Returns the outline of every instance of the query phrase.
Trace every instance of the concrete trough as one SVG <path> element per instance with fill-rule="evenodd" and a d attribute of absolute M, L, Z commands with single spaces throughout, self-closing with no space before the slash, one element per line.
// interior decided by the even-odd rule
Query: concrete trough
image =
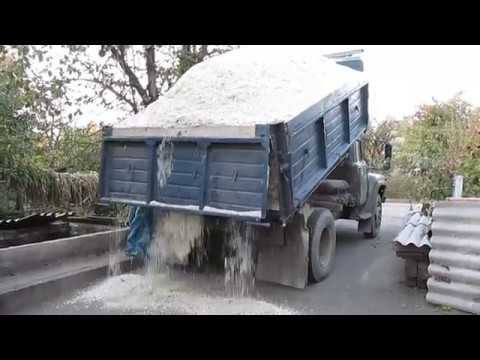
<path fill-rule="evenodd" d="M 86 283 L 107 275 L 109 267 L 112 263 L 119 263 L 120 271 L 128 271 L 139 265 L 130 262 L 123 253 L 128 228 L 119 228 L 110 230 L 60 239 L 0 249 L 0 314 L 8 314 L 28 304 L 42 302 L 85 285 Z"/>

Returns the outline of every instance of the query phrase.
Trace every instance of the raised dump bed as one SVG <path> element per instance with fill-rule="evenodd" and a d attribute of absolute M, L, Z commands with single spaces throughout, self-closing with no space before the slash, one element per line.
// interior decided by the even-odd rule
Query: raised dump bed
<path fill-rule="evenodd" d="M 269 218 L 278 218 L 284 221 L 303 205 L 311 194 L 345 156 L 353 143 L 361 137 L 368 125 L 368 86 L 366 82 L 347 85 L 323 98 L 288 121 L 274 124 L 260 124 L 248 126 L 198 127 L 189 129 L 155 128 L 105 128 L 100 184 L 101 200 L 136 205 L 160 207 L 209 215 L 224 216 L 259 221 Z M 172 146 L 171 173 L 162 188 L 162 176 L 158 176 L 159 169 L 166 166 L 164 157 L 159 150 Z"/>
<path fill-rule="evenodd" d="M 110 128 L 105 128 L 100 184 L 101 201 L 106 201 L 187 211 L 205 215 L 225 216 L 256 221 L 278 218 L 285 222 L 300 207 L 347 153 L 352 144 L 361 137 L 368 125 L 368 84 L 362 73 L 341 65 L 322 56 L 320 48 L 311 47 L 301 50 L 291 51 L 277 48 L 255 49 L 240 49 L 205 61 L 192 67 L 170 90 L 142 112 Z"/>

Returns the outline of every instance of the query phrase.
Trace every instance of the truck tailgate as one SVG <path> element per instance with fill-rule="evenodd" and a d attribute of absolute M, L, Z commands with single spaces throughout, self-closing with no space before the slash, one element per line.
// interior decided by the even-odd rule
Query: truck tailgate
<path fill-rule="evenodd" d="M 247 139 L 175 138 L 164 140 L 173 145 L 173 155 L 171 159 L 171 171 L 163 187 L 158 175 L 159 163 L 158 149 L 164 138 L 126 138 L 104 137 L 100 182 L 100 195 L 101 201 L 115 202 L 135 205 L 150 206 L 187 211 L 205 215 L 213 215 L 244 218 L 258 221 L 266 216 L 268 181 L 269 147 L 268 136 Z"/>

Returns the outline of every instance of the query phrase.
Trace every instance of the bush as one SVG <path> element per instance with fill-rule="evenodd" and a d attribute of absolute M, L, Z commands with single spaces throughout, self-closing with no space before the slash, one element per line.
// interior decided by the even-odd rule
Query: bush
<path fill-rule="evenodd" d="M 480 129 L 479 112 L 458 96 L 447 102 L 421 106 L 414 116 L 406 120 L 408 125 L 402 129 L 401 135 L 404 140 L 398 151 L 398 167 L 403 175 L 411 177 L 412 197 L 417 200 L 440 200 L 452 195 L 453 177 L 457 174 L 464 175 L 465 180 L 464 189 L 464 194 L 470 196 L 480 196 L 480 190 L 480 137 Z"/>

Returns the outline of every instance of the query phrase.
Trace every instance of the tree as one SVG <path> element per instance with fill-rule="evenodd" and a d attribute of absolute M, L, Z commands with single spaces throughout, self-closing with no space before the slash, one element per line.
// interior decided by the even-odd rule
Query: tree
<path fill-rule="evenodd" d="M 0 177 L 9 183 L 22 175 L 23 169 L 31 164 L 35 156 L 34 134 L 34 123 L 35 117 L 33 111 L 36 95 L 25 76 L 24 68 L 14 60 L 16 59 L 3 48 L 0 52 L 0 170 L 1 168 Z"/>
<path fill-rule="evenodd" d="M 86 127 L 78 128 L 67 127 L 62 131 L 55 149 L 49 154 L 51 161 L 52 167 L 58 171 L 67 172 L 76 172 L 93 171 L 98 172 L 100 167 L 102 131 L 95 123 L 91 122 Z"/>
<path fill-rule="evenodd" d="M 42 113 L 42 109 L 46 109 L 50 105 L 43 103 L 46 94 L 39 94 L 34 83 L 26 76 L 26 63 L 18 60 L 17 54 L 2 46 L 0 50 L 0 178 L 5 194 L 16 194 L 16 211 L 23 212 L 25 199 L 30 203 L 38 202 L 47 207 L 51 205 L 68 207 L 72 204 L 89 207 L 95 199 L 96 193 L 97 175 L 93 173 L 83 174 L 72 174 L 58 173 L 50 169 L 46 159 L 50 159 L 54 153 L 45 142 L 49 135 L 39 126 Z M 97 167 L 98 159 L 87 164 L 78 163 L 87 157 L 89 150 L 88 146 L 95 148 L 99 136 L 95 137 L 95 129 L 91 127 L 86 129 L 77 130 L 73 129 L 61 134 L 58 138 L 60 144 L 65 144 L 60 148 L 56 149 L 63 154 L 59 163 L 68 164 L 66 158 L 73 162 L 72 171 L 85 166 L 82 170 Z M 1 199 L 0 209 L 9 211 L 10 195 Z M 81 147 L 83 141 L 87 145 Z"/>
<path fill-rule="evenodd" d="M 172 86 L 191 66 L 209 57 L 231 50 L 235 46 L 189 45 L 106 45 L 98 46 L 76 45 L 55 46 L 47 45 L 40 46 L 19 45 L 1 48 L 5 51 L 10 50 L 27 78 L 35 96 L 34 125 L 36 132 L 41 134 L 41 145 L 44 152 L 43 165 L 55 168 L 59 166 L 51 154 L 58 153 L 59 141 L 70 126 L 75 116 L 82 114 L 84 107 L 93 103 L 107 108 L 119 110 L 125 114 L 136 113 L 149 105 Z"/>
<path fill-rule="evenodd" d="M 464 175 L 464 192 L 465 196 L 480 196 L 480 109 L 476 108 L 472 113 L 471 120 L 465 129 L 466 136 L 465 143 L 465 149 L 466 153 L 462 163 L 460 172 Z"/>
<path fill-rule="evenodd" d="M 449 101 L 442 103 L 436 102 L 432 105 L 424 105 L 420 107 L 418 112 L 409 120 L 410 124 L 403 132 L 404 141 L 398 155 L 398 161 L 403 173 L 410 176 L 414 182 L 413 191 L 416 199 L 442 199 L 451 195 L 452 185 L 452 179 L 455 174 L 464 174 L 466 179 L 465 193 L 479 196 L 479 185 L 480 163 L 477 157 L 480 153 L 480 149 L 477 145 L 480 140 L 478 113 L 471 105 L 462 100 L 459 95 Z"/>
<path fill-rule="evenodd" d="M 90 46 L 83 45 L 45 46 L 16 45 L 1 48 L 5 51 L 9 50 L 28 81 L 34 97 L 33 126 L 40 139 L 38 144 L 42 149 L 40 159 L 43 166 L 54 168 L 65 166 L 70 168 L 72 164 L 60 164 L 60 149 L 63 145 L 59 142 L 72 134 L 70 129 L 73 118 L 82 113 L 82 108 L 91 103 L 96 103 L 108 108 L 123 109 L 125 114 L 137 112 L 153 102 L 174 84 L 179 77 L 195 64 L 209 57 L 230 50 L 234 46 L 192 45 L 112 45 Z"/>
<path fill-rule="evenodd" d="M 108 109 L 117 108 L 129 113 L 137 113 L 142 109 L 148 106 L 166 91 L 192 66 L 214 55 L 221 54 L 234 48 L 236 46 L 192 45 L 103 45 L 99 46 L 83 45 L 67 45 L 63 46 L 16 46 L 29 65 L 42 62 L 43 66 L 37 73 L 51 84 L 57 84 L 58 88 L 66 89 L 62 95 L 66 103 L 81 105 L 96 103 Z M 75 96 L 71 85 L 83 86 L 83 91 Z M 80 111 L 77 106 L 76 111 Z"/>
<path fill-rule="evenodd" d="M 41 145 L 44 151 L 51 152 L 54 150 L 61 135 L 62 130 L 68 126 L 74 116 L 80 113 L 79 109 L 68 112 L 68 106 L 72 105 L 71 95 L 69 96 L 65 82 L 60 78 L 53 75 L 53 57 L 48 51 L 46 47 L 26 46 L 12 46 L 7 49 L 18 65 L 22 69 L 24 78 L 28 81 L 29 86 L 33 100 L 31 114 L 33 117 L 33 124 L 35 133 L 41 135 Z"/>
<path fill-rule="evenodd" d="M 369 166 L 376 168 L 382 168 L 384 164 L 384 145 L 392 142 L 398 134 L 398 130 L 400 126 L 400 123 L 394 119 L 389 118 L 379 123 L 377 126 L 370 126 L 367 130 L 363 140 L 364 147 L 363 149 L 365 158 Z"/>

